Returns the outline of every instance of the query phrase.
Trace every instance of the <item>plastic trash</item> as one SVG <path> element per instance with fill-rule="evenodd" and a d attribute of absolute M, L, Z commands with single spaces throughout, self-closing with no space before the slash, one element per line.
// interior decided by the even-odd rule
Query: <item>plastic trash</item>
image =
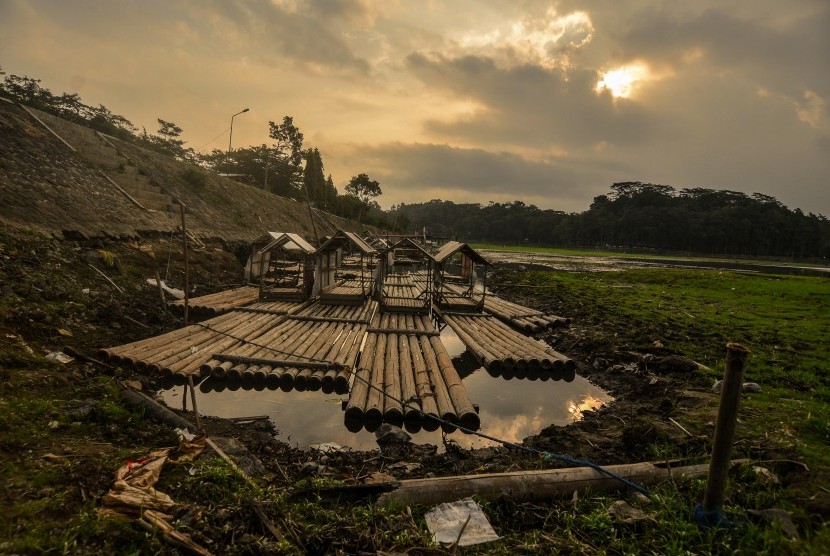
<path fill-rule="evenodd" d="M 447 545 L 468 546 L 494 541 L 500 538 L 493 529 L 481 508 L 471 497 L 453 502 L 441 504 L 429 511 L 425 516 L 426 523 L 436 543 Z"/>
<path fill-rule="evenodd" d="M 59 363 L 66 364 L 74 361 L 74 358 L 68 355 L 63 352 L 52 352 L 45 356 L 47 359 L 59 362 Z"/>

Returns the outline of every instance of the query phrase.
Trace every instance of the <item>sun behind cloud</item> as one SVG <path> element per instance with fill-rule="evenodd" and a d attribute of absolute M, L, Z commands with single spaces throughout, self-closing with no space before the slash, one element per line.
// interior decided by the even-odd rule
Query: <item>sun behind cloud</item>
<path fill-rule="evenodd" d="M 650 77 L 650 73 L 649 69 L 646 65 L 639 63 L 627 65 L 604 72 L 594 88 L 598 92 L 608 90 L 614 98 L 627 98 L 632 95 L 640 83 Z"/>

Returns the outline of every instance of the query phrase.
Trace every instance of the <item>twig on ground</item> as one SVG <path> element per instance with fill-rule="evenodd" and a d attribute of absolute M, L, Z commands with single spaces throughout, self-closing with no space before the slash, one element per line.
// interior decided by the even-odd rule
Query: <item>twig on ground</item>
<path fill-rule="evenodd" d="M 98 273 L 106 279 L 111 285 L 115 287 L 118 292 L 123 294 L 124 292 L 117 284 L 104 273 L 99 269 L 91 264 L 87 263 L 89 267 L 96 271 Z"/>

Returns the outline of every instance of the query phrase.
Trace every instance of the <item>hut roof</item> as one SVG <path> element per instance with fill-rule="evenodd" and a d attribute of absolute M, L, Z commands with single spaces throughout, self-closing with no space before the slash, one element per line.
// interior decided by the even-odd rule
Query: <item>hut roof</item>
<path fill-rule="evenodd" d="M 383 238 L 375 236 L 366 236 L 365 241 L 377 250 L 382 251 L 386 250 L 390 246 L 390 242 Z"/>
<path fill-rule="evenodd" d="M 317 250 L 303 238 L 299 235 L 294 233 L 276 232 L 267 232 L 252 242 L 253 246 L 264 244 L 260 251 L 266 251 L 271 249 L 280 247 L 289 250 L 298 250 L 310 255 Z"/>
<path fill-rule="evenodd" d="M 317 253 L 329 251 L 340 246 L 345 243 L 350 243 L 363 253 L 369 255 L 376 254 L 377 252 L 374 248 L 354 233 L 338 230 L 333 236 L 320 246 Z"/>
<path fill-rule="evenodd" d="M 424 249 L 414 241 L 408 238 L 404 238 L 392 245 L 380 251 L 380 253 L 386 253 L 395 249 L 400 248 L 404 248 L 415 249 L 421 253 L 427 258 L 433 260 L 436 258 Z"/>
<path fill-rule="evenodd" d="M 469 257 L 475 262 L 480 264 L 491 265 L 487 260 L 471 247 L 465 243 L 454 241 L 450 241 L 440 248 L 438 252 L 433 256 L 437 263 L 442 263 L 448 259 L 456 253 L 461 252 Z"/>

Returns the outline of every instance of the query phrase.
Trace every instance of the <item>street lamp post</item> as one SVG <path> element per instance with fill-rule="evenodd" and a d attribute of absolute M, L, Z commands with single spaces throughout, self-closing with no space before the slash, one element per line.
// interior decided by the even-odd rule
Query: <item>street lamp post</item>
<path fill-rule="evenodd" d="M 235 116 L 249 111 L 249 108 L 245 108 L 239 112 L 235 113 L 237 114 L 232 115 L 231 120 L 230 131 L 229 142 L 228 153 L 230 153 L 232 149 L 232 142 L 233 124 L 233 120 Z"/>

